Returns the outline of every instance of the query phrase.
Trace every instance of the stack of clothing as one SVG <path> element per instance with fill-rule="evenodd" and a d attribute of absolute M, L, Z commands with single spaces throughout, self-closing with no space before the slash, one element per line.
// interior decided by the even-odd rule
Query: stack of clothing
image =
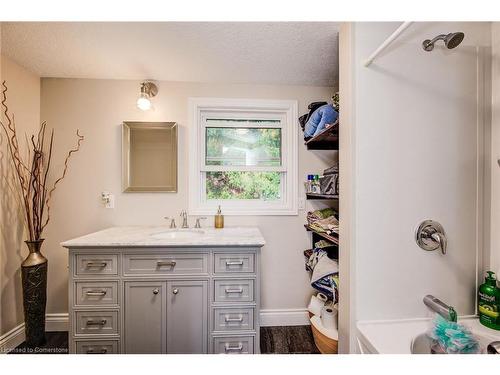
<path fill-rule="evenodd" d="M 311 286 L 317 290 L 325 294 L 330 299 L 332 299 L 334 304 L 338 302 L 338 294 L 339 276 L 338 261 L 330 259 L 327 255 L 327 252 L 321 248 L 321 244 L 317 243 L 317 246 L 313 251 L 306 264 L 307 269 L 312 270 L 311 281 Z"/>
<path fill-rule="evenodd" d="M 332 208 L 325 208 L 327 209 L 317 210 L 312 212 L 308 212 L 307 216 L 308 226 L 313 230 L 317 232 L 331 234 L 338 236 L 339 230 L 339 223 L 338 219 L 337 214 Z"/>

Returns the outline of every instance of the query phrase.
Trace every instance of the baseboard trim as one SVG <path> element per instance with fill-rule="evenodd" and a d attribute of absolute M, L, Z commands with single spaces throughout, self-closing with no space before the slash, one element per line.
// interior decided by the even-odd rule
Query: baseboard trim
<path fill-rule="evenodd" d="M 6 333 L 0 336 L 0 354 L 6 353 L 15 348 L 25 341 L 25 326 L 24 322 L 23 322 Z M 52 313 L 50 314 L 46 314 L 46 331 L 68 331 L 69 323 L 69 317 L 68 313 Z"/>
<path fill-rule="evenodd" d="M 5 354 L 25 341 L 25 337 L 24 322 L 4 334 L 0 338 L 0 354 Z"/>
<path fill-rule="evenodd" d="M 306 325 L 310 325 L 309 315 L 307 309 L 266 309 L 260 311 L 260 326 L 285 326 Z"/>
<path fill-rule="evenodd" d="M 52 313 L 46 315 L 46 331 L 68 331 L 69 329 L 69 317 L 68 313 Z"/>

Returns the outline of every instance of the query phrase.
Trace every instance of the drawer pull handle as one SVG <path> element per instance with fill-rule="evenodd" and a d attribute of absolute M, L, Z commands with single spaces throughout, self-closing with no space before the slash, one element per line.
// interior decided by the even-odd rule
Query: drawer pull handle
<path fill-rule="evenodd" d="M 156 295 L 159 293 L 159 288 L 155 288 L 154 290 L 153 288 L 153 294 Z"/>
<path fill-rule="evenodd" d="M 234 289 L 226 288 L 225 291 L 225 293 L 229 294 L 230 293 L 235 293 L 242 294 L 243 292 L 243 288 Z"/>
<path fill-rule="evenodd" d="M 89 326 L 103 326 L 105 325 L 107 321 L 106 319 L 101 319 L 103 320 L 90 320 L 86 322 L 86 325 Z"/>
<path fill-rule="evenodd" d="M 87 354 L 105 354 L 107 353 L 107 349 L 106 348 L 102 348 L 99 350 L 95 350 L 92 348 L 91 348 L 86 351 Z"/>
<path fill-rule="evenodd" d="M 86 267 L 89 268 L 97 267 L 100 268 L 105 268 L 107 266 L 107 262 L 91 261 L 90 261 L 86 263 Z"/>
<path fill-rule="evenodd" d="M 176 266 L 176 261 L 172 260 L 173 261 L 157 261 L 157 267 L 167 266 L 171 266 L 172 268 Z"/>
<path fill-rule="evenodd" d="M 236 351 L 237 351 L 241 352 L 243 349 L 243 344 L 241 343 L 239 343 L 239 345 L 235 347 L 236 346 L 230 346 L 230 344 L 225 344 L 225 352 Z"/>
<path fill-rule="evenodd" d="M 176 295 L 179 293 L 179 289 L 178 288 L 174 288 L 172 292 L 175 296 Z"/>
<path fill-rule="evenodd" d="M 91 291 L 87 291 L 86 294 L 88 296 L 105 296 L 107 292 L 108 291 L 102 290 L 93 290 Z"/>
<path fill-rule="evenodd" d="M 243 321 L 243 317 L 241 315 L 237 318 L 230 318 L 230 317 L 226 315 L 225 317 L 225 321 L 226 323 L 235 322 L 242 323 Z"/>
<path fill-rule="evenodd" d="M 243 266 L 243 260 L 238 260 L 240 261 L 226 261 L 226 266 Z"/>

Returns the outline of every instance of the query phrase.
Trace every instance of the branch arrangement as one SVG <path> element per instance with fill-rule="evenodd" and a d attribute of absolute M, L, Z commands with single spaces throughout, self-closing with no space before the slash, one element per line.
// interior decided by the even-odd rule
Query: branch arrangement
<path fill-rule="evenodd" d="M 8 89 L 5 81 L 3 81 L 1 107 L 5 119 L 5 123 L 0 120 L 0 125 L 6 134 L 7 146 L 13 165 L 16 182 L 16 189 L 20 197 L 23 206 L 25 222 L 29 236 L 29 241 L 41 240 L 43 231 L 50 220 L 50 203 L 54 192 L 59 183 L 65 178 L 67 172 L 69 160 L 73 154 L 79 151 L 84 138 L 77 129 L 77 145 L 67 153 L 62 174 L 49 187 L 48 182 L 50 175 L 51 162 L 53 153 L 54 135 L 53 129 L 47 134 L 46 122 L 42 123 L 37 133 L 25 138 L 28 149 L 27 156 L 22 157 L 15 122 L 15 116 L 9 113 L 7 102 L 7 93 Z"/>

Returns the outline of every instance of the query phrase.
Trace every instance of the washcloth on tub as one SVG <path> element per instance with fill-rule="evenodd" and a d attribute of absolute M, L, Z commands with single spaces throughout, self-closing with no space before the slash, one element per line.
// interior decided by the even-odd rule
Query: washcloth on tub
<path fill-rule="evenodd" d="M 307 263 L 308 268 L 312 269 L 311 282 L 311 286 L 317 290 L 327 295 L 334 303 L 338 302 L 338 289 L 339 281 L 338 274 L 339 270 L 338 265 L 338 261 L 328 258 L 326 251 L 319 248 L 314 249 Z"/>

